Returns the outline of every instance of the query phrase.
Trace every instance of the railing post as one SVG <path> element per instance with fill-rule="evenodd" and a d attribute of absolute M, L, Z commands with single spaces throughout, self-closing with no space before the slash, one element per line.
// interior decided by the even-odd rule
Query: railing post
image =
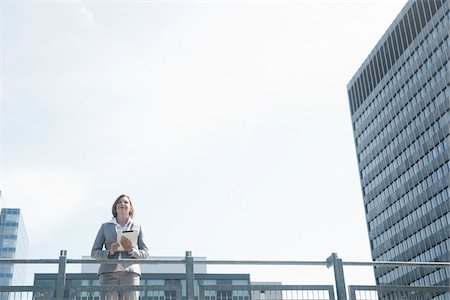
<path fill-rule="evenodd" d="M 194 259 L 193 259 L 191 251 L 186 251 L 185 256 L 186 277 L 187 300 L 194 300 Z"/>
<path fill-rule="evenodd" d="M 66 272 L 67 254 L 67 250 L 61 250 L 60 252 L 59 263 L 58 274 L 56 290 L 56 299 L 59 300 L 63 300 L 64 298 L 64 294 L 66 282 Z"/>
<path fill-rule="evenodd" d="M 333 266 L 335 281 L 335 285 L 336 289 L 337 297 L 338 300 L 347 300 L 345 281 L 342 259 L 338 258 L 337 253 L 332 253 L 332 255 L 331 256 L 327 258 L 327 266 L 329 269 L 332 265 Z"/>

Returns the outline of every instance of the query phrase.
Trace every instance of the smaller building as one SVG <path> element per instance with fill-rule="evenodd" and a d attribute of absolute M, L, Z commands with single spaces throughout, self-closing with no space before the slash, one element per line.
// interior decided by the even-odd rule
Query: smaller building
<path fill-rule="evenodd" d="M 199 286 L 210 286 L 223 285 L 230 286 L 234 285 L 239 286 L 250 286 L 250 274 L 195 274 L 194 289 L 195 295 L 199 300 L 197 291 Z M 187 299 L 186 290 L 186 274 L 180 273 L 142 273 L 141 278 L 141 286 L 176 286 L 180 288 L 181 294 L 181 299 Z M 99 281 L 96 273 L 68 273 L 66 276 L 66 282 L 65 297 L 70 297 L 70 290 L 74 287 L 80 287 L 99 286 Z M 237 296 L 236 291 L 226 290 L 224 291 L 205 291 L 205 300 L 232 300 L 236 295 L 238 300 L 250 300 L 249 292 L 240 293 Z M 34 279 L 34 287 L 50 287 L 54 292 L 50 297 L 56 297 L 57 280 L 58 274 L 52 273 L 36 273 Z M 140 300 L 157 300 L 176 299 L 175 291 L 157 291 L 150 291 L 140 292 Z M 96 300 L 100 299 L 99 292 L 81 292 L 76 294 L 77 298 L 81 297 L 84 299 Z"/>
<path fill-rule="evenodd" d="M 28 238 L 22 216 L 19 208 L 2 208 L 0 216 L 0 258 L 19 259 L 27 258 L 28 246 Z M 3 264 L 0 267 L 0 286 L 23 285 L 25 282 L 26 275 L 25 264 L 17 264 L 13 265 Z"/>

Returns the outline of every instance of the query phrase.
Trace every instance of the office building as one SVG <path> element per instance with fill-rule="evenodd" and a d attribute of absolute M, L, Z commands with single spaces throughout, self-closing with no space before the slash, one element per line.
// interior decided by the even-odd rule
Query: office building
<path fill-rule="evenodd" d="M 100 299 L 99 292 L 87 291 L 75 291 L 76 287 L 82 287 L 98 286 L 99 282 L 97 274 L 93 273 L 69 273 L 66 277 L 66 284 L 65 297 L 74 296 L 78 298 L 95 300 Z M 187 299 L 185 274 L 181 273 L 142 273 L 140 282 L 142 286 L 155 286 L 159 287 L 164 286 L 166 287 L 171 286 L 179 287 L 182 299 Z M 201 286 L 227 285 L 250 286 L 250 275 L 246 274 L 195 274 L 195 296 L 198 297 L 198 287 Z M 205 295 L 204 300 L 215 300 L 219 299 L 224 300 L 249 300 L 250 293 L 247 291 L 242 292 L 238 291 L 225 290 L 223 291 L 205 291 Z M 35 274 L 34 287 L 49 287 L 53 290 L 52 294 L 46 296 L 48 297 L 55 297 L 55 293 L 57 286 L 57 280 L 58 274 Z M 155 291 L 146 291 L 140 292 L 140 300 L 155 300 L 176 299 L 176 291 L 167 291 L 157 290 Z"/>
<path fill-rule="evenodd" d="M 450 124 L 449 27 L 449 0 L 410 0 L 404 7 L 351 80 L 347 87 L 361 184 L 372 257 L 376 261 L 406 261 L 437 262 L 450 260 L 450 213 L 449 164 L 450 142 Z M 379 268 L 374 269 L 377 285 L 450 286 L 450 269 L 400 268 Z"/>
<path fill-rule="evenodd" d="M 10 258 L 14 259 L 27 258 L 28 244 L 28 239 L 23 220 L 19 208 L 2 208 L 0 216 L 0 258 Z M 19 264 L 11 265 L 5 264 L 0 264 L 0 286 L 21 285 L 25 283 L 25 264 Z"/>

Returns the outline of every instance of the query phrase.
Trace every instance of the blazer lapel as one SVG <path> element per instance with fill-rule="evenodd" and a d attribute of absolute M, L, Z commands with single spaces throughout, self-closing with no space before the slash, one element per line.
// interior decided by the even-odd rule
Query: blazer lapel
<path fill-rule="evenodd" d="M 114 242 L 118 241 L 117 240 L 117 238 L 116 225 L 113 223 L 108 223 L 109 226 L 107 227 L 110 235 L 111 236 L 114 238 L 113 241 Z"/>

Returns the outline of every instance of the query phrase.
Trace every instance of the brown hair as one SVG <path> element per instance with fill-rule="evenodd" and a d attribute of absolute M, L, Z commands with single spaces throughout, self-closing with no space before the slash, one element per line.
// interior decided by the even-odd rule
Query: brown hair
<path fill-rule="evenodd" d="M 121 198 L 128 198 L 130 205 L 129 217 L 133 218 L 134 216 L 134 207 L 130 197 L 124 194 L 123 194 L 118 197 L 117 198 L 114 202 L 113 206 L 112 207 L 112 213 L 114 217 L 117 217 L 117 211 L 116 207 L 118 203 Z"/>

